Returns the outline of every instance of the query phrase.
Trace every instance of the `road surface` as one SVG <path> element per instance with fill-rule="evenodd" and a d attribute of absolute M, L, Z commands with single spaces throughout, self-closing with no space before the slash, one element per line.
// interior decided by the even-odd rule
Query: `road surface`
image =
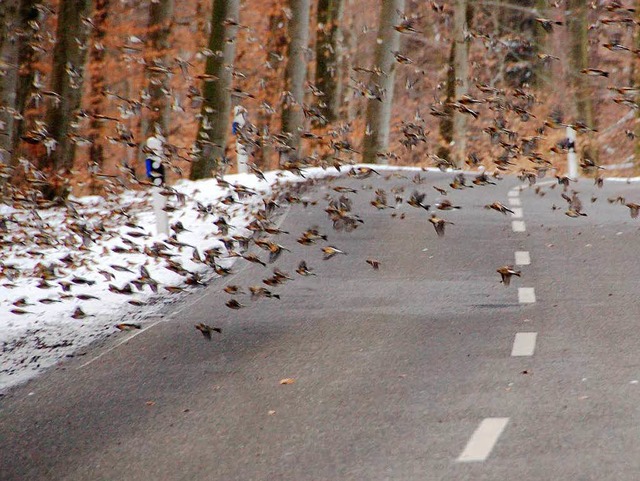
<path fill-rule="evenodd" d="M 346 178 L 314 189 L 304 195 L 319 201 L 317 207 L 288 206 L 279 221 L 286 232 L 273 238 L 290 249 L 273 265 L 238 264 L 234 276 L 219 279 L 192 294 L 143 331 L 127 333 L 20 386 L 0 400 L 0 478 L 4 480 L 296 480 L 403 480 L 634 481 L 640 478 L 640 310 L 638 299 L 640 225 L 623 205 L 609 203 L 606 198 L 623 196 L 629 201 L 640 201 L 637 184 L 607 182 L 597 190 L 588 179 L 570 187 L 579 191 L 587 217 L 568 218 L 560 187 L 543 186 L 544 197 L 510 177 L 495 186 L 450 190 L 451 175 L 428 172 L 419 186 L 412 181 L 413 174 L 374 176 L 364 181 Z M 442 238 L 437 237 L 425 210 L 403 204 L 392 210 L 371 207 L 375 189 L 384 188 L 392 205 L 392 188 L 404 187 L 405 201 L 413 189 L 426 192 L 428 204 L 443 198 L 431 186 L 447 187 L 449 198 L 463 209 L 437 213 L 451 222 Z M 335 185 L 355 187 L 353 211 L 365 221 L 352 233 L 334 231 L 323 209 Z M 260 285 L 275 265 L 296 278 L 272 289 L 282 298 L 252 301 L 246 294 L 236 298 L 248 307 L 235 311 L 226 307 L 225 285 Z M 329 239 L 314 246 L 300 246 L 294 238 L 314 225 Z M 516 262 L 523 275 L 504 287 L 495 269 Z M 223 329 L 209 343 L 193 326 L 200 321 Z M 505 216 L 482 206 L 498 200 L 516 212 Z M 319 247 L 329 244 L 347 252 L 324 261 Z M 317 275 L 302 278 L 293 272 L 303 258 Z M 364 261 L 371 257 L 381 262 L 377 271 Z"/>

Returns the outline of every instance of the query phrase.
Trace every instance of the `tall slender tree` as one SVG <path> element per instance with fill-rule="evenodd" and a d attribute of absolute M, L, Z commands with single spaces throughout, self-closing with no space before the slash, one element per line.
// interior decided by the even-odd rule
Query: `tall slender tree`
<path fill-rule="evenodd" d="M 455 92 L 455 99 L 458 100 L 464 95 L 468 93 L 469 85 L 469 57 L 468 42 L 466 38 L 465 32 L 468 28 L 467 22 L 468 16 L 468 7 L 467 0 L 456 0 L 455 4 L 453 33 L 455 46 L 454 52 Z M 453 160 L 457 166 L 461 166 L 464 162 L 466 155 L 467 136 L 466 119 L 465 114 L 454 109 L 453 114 L 452 138 L 453 140 Z"/>
<path fill-rule="evenodd" d="M 269 67 L 265 68 L 263 94 L 266 99 L 271 99 L 277 97 L 277 92 L 282 89 L 279 86 L 283 76 L 283 62 L 287 41 L 285 33 L 285 14 L 280 7 L 279 0 L 271 0 L 269 8 L 269 33 L 265 46 L 265 65 Z M 270 137 L 273 122 L 277 114 L 274 109 L 267 107 L 267 101 L 258 110 L 256 124 L 260 133 L 260 151 L 256 152 L 257 156 L 256 162 L 260 162 L 260 168 L 268 168 L 273 167 L 272 163 L 274 150 Z"/>
<path fill-rule="evenodd" d="M 283 105 L 282 116 L 282 132 L 289 136 L 288 146 L 295 157 L 299 154 L 300 144 L 300 135 L 303 128 L 304 117 L 302 108 L 304 101 L 304 83 L 307 72 L 307 60 L 306 51 L 308 47 L 310 11 L 310 0 L 289 0 L 289 5 L 291 12 L 291 18 L 289 22 L 289 39 L 287 64 L 285 70 L 285 90 L 287 94 Z"/>
<path fill-rule="evenodd" d="M 35 38 L 39 29 L 38 14 L 36 7 L 37 0 L 22 0 L 18 2 L 3 2 L 0 6 L 0 13 L 2 26 L 0 32 L 0 59 L 3 63 L 0 67 L 0 104 L 5 108 L 0 111 L 0 160 L 9 163 L 17 158 L 17 145 L 20 137 L 25 103 L 33 82 L 33 65 L 35 60 L 36 50 L 32 47 L 39 42 Z"/>
<path fill-rule="evenodd" d="M 94 5 L 92 0 L 64 0 L 59 3 L 58 22 L 54 52 L 51 82 L 52 90 L 59 95 L 58 101 L 50 103 L 47 113 L 47 126 L 49 134 L 56 143 L 55 147 L 50 156 L 41 159 L 40 166 L 44 168 L 52 168 L 57 170 L 70 171 L 73 165 L 75 150 L 75 144 L 69 136 L 73 129 L 72 125 L 75 121 L 77 112 L 81 104 L 84 75 L 91 25 L 86 19 L 91 17 Z"/>
<path fill-rule="evenodd" d="M 344 0 L 319 0 L 317 12 L 316 68 L 316 87 L 325 94 L 320 98 L 320 111 L 329 122 L 336 120 L 339 114 L 342 92 L 342 77 L 341 60 L 343 47 L 342 43 L 343 39 L 341 23 L 344 13 Z"/>
<path fill-rule="evenodd" d="M 90 111 L 93 116 L 90 122 L 89 131 L 90 149 L 89 147 L 90 161 L 102 168 L 104 160 L 103 123 L 99 117 L 104 114 L 105 106 L 105 96 L 103 92 L 105 88 L 105 61 L 107 48 L 104 44 L 107 31 L 107 21 L 109 16 L 110 0 L 96 0 L 96 7 L 93 22 L 94 28 L 89 62 L 91 67 L 90 82 Z"/>
<path fill-rule="evenodd" d="M 193 180 L 211 177 L 214 171 L 218 170 L 225 155 L 228 133 L 230 129 L 230 115 L 232 103 L 231 93 L 233 80 L 232 71 L 234 65 L 237 27 L 239 20 L 239 0 L 213 0 L 211 27 L 208 49 L 215 54 L 207 58 L 205 73 L 210 77 L 205 80 L 203 91 L 204 98 L 196 143 L 197 154 L 189 176 Z"/>
<path fill-rule="evenodd" d="M 640 111 L 636 110 L 636 114 L 635 141 L 635 147 L 634 151 L 636 168 L 640 167 Z M 637 59 L 633 58 L 633 74 L 632 85 L 640 86 L 640 67 L 637 63 Z M 640 30 L 637 29 L 634 40 L 636 49 L 640 49 Z M 640 0 L 636 0 L 636 21 L 640 23 Z M 640 93 L 636 93 L 635 98 L 636 104 L 640 104 Z"/>
<path fill-rule="evenodd" d="M 356 24 L 352 14 L 344 30 L 343 46 L 344 46 L 343 54 L 341 58 L 341 69 L 343 78 L 349 78 L 351 71 L 355 64 L 355 58 L 357 53 L 358 43 L 358 34 L 355 27 Z M 356 114 L 357 102 L 353 91 L 351 95 L 343 95 L 346 106 L 346 119 L 349 124 L 355 119 Z M 347 0 L 347 9 L 352 7 L 353 0 Z"/>
<path fill-rule="evenodd" d="M 579 0 L 567 0 L 567 21 L 570 39 L 569 66 L 569 72 L 574 99 L 574 119 L 585 124 L 589 129 L 595 129 L 596 127 L 592 97 L 593 93 L 588 77 L 580 72 L 589 67 L 588 18 L 589 3 Z M 599 151 L 592 131 L 587 136 L 580 149 L 580 155 L 596 162 L 599 157 Z"/>
<path fill-rule="evenodd" d="M 594 124 L 593 107 L 588 77 L 580 73 L 580 71 L 589 67 L 588 22 L 587 23 L 588 3 L 581 0 L 567 0 L 568 8 L 567 20 L 570 39 L 570 47 L 569 58 L 571 85 L 573 89 L 575 110 L 577 120 L 584 122 L 589 128 L 595 128 Z"/>
<path fill-rule="evenodd" d="M 8 164 L 12 148 L 11 142 L 14 116 L 10 109 L 15 109 L 15 103 L 18 65 L 17 61 L 19 45 L 19 3 L 11 2 L 2 2 L 0 6 L 0 105 L 4 107 L 0 112 L 0 162 Z M 7 35 L 11 31 L 11 36 Z"/>
<path fill-rule="evenodd" d="M 146 125 L 145 137 L 154 133 L 156 129 L 167 135 L 170 118 L 170 112 L 171 100 L 169 95 L 170 85 L 170 77 L 168 65 L 167 51 L 170 47 L 170 40 L 174 11 L 174 0 L 157 0 L 150 3 L 149 18 L 148 55 L 147 64 L 149 75 L 148 93 L 150 98 L 148 115 Z"/>
<path fill-rule="evenodd" d="M 447 159 L 451 159 L 451 151 L 450 147 L 453 140 L 453 120 L 454 110 L 451 104 L 455 101 L 456 91 L 455 58 L 456 42 L 452 39 L 448 58 L 445 89 L 446 97 L 443 111 L 444 115 L 440 118 L 439 127 L 439 131 L 444 142 L 438 150 L 437 155 Z"/>
<path fill-rule="evenodd" d="M 394 52 L 398 51 L 400 46 L 400 33 L 393 27 L 400 23 L 400 15 L 404 8 L 404 0 L 382 0 L 378 32 L 376 40 L 374 67 L 375 73 L 371 74 L 370 85 L 372 89 L 377 90 L 381 93 L 381 99 L 369 99 L 367 104 L 365 133 L 363 151 L 363 162 L 368 163 L 386 163 L 379 154 L 386 152 L 388 148 L 391 112 L 392 108 L 394 91 L 396 66 Z"/>

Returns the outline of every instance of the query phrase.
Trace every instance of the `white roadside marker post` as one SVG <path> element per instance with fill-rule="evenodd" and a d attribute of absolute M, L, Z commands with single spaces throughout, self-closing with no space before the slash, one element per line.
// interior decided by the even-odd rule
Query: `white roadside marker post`
<path fill-rule="evenodd" d="M 567 137 L 568 141 L 568 155 L 567 159 L 568 161 L 568 177 L 573 180 L 577 180 L 578 176 L 578 167 L 576 151 L 576 131 L 569 125 L 566 130 Z"/>
<path fill-rule="evenodd" d="M 233 134 L 236 136 L 237 171 L 239 173 L 248 173 L 248 154 L 245 147 L 241 141 L 240 131 L 246 123 L 247 110 L 240 105 L 234 106 L 234 115 L 232 127 Z"/>
<path fill-rule="evenodd" d="M 165 179 L 164 167 L 162 162 L 163 150 L 163 144 L 161 139 L 155 136 L 152 136 L 147 139 L 146 146 L 151 153 L 146 157 L 146 164 L 147 176 L 150 180 L 152 184 L 151 190 L 152 192 L 152 202 L 154 214 L 156 221 L 156 230 L 158 235 L 164 235 L 169 236 L 168 216 L 165 209 L 167 200 L 165 196 L 161 194 Z"/>

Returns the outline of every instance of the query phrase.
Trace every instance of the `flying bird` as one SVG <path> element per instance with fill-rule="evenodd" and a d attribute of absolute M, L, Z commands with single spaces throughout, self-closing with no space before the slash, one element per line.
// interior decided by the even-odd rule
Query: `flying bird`
<path fill-rule="evenodd" d="M 296 271 L 299 275 L 304 276 L 316 275 L 317 274 L 313 273 L 311 269 L 307 266 L 306 261 L 302 260 L 298 265 Z"/>
<path fill-rule="evenodd" d="M 346 253 L 332 246 L 325 246 L 327 247 L 322 247 L 322 251 L 324 254 L 323 260 L 327 260 L 338 254 L 341 254 L 346 255 Z"/>
<path fill-rule="evenodd" d="M 514 214 L 513 210 L 510 209 L 505 206 L 501 203 L 496 201 L 491 204 L 489 204 L 485 205 L 485 209 L 490 209 L 495 210 L 501 213 L 506 215 L 508 211 L 508 213 Z"/>
<path fill-rule="evenodd" d="M 195 328 L 200 331 L 205 338 L 210 341 L 212 338 L 212 333 L 215 332 L 220 333 L 222 332 L 221 328 L 213 327 L 206 325 L 208 324 L 201 323 L 197 323 L 199 324 L 195 324 Z"/>
<path fill-rule="evenodd" d="M 431 206 L 426 204 L 424 202 L 426 195 L 425 193 L 421 193 L 414 191 L 411 195 L 407 202 L 411 206 L 424 209 L 428 211 Z"/>
<path fill-rule="evenodd" d="M 505 286 L 509 286 L 511 278 L 513 275 L 521 277 L 521 271 L 515 270 L 513 266 L 509 265 L 505 265 L 496 270 L 501 276 L 502 280 L 501 281 Z"/>
<path fill-rule="evenodd" d="M 624 205 L 630 209 L 630 217 L 634 219 L 638 217 L 640 210 L 640 204 L 634 203 L 629 202 Z"/>
<path fill-rule="evenodd" d="M 434 213 L 429 220 L 434 226 L 436 232 L 439 237 L 443 237 L 445 233 L 445 225 L 448 224 L 455 225 L 451 222 L 445 220 L 438 217 L 437 217 Z"/>

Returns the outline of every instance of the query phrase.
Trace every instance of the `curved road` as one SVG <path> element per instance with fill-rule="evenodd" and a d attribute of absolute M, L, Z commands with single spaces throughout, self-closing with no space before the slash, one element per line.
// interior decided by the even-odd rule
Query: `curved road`
<path fill-rule="evenodd" d="M 623 205 L 609 204 L 607 197 L 625 196 L 628 201 L 640 201 L 637 184 L 607 182 L 601 190 L 585 180 L 571 187 L 579 191 L 588 217 L 567 218 L 560 188 L 543 187 L 543 197 L 511 178 L 494 185 L 456 191 L 449 188 L 451 174 L 423 173 L 425 183 L 416 186 L 408 172 L 359 181 L 345 178 L 316 188 L 305 195 L 319 200 L 317 207 L 290 206 L 280 227 L 292 234 L 273 237 L 289 249 L 273 266 L 244 265 L 230 278 L 219 279 L 193 294 L 142 333 L 123 333 L 106 345 L 61 365 L 0 399 L 0 480 L 310 480 L 561 480 L 634 481 L 640 474 L 640 372 L 638 280 L 640 276 L 638 224 Z M 437 238 L 426 211 L 403 204 L 396 209 L 376 210 L 370 204 L 376 188 L 385 189 L 391 202 L 399 187 L 405 200 L 414 189 L 427 192 L 427 204 L 441 198 L 431 186 L 447 187 L 450 199 L 463 209 L 437 213 L 449 221 L 444 238 Z M 356 187 L 353 209 L 365 222 L 352 233 L 334 231 L 323 209 L 335 185 Z M 221 289 L 228 284 L 259 285 L 275 265 L 296 278 L 272 289 L 282 298 L 252 301 L 247 294 L 236 297 L 246 307 L 234 312 L 223 305 L 231 297 Z M 294 239 L 312 225 L 329 236 L 328 243 L 348 253 L 323 261 L 320 246 L 301 246 Z M 523 274 L 504 287 L 495 269 L 517 261 Z M 209 343 L 193 326 L 200 321 L 223 329 Z M 515 209 L 515 215 L 503 215 L 482 207 L 496 200 Z M 301 277 L 293 272 L 303 258 L 318 276 Z M 370 257 L 380 261 L 379 271 L 364 262 Z"/>

